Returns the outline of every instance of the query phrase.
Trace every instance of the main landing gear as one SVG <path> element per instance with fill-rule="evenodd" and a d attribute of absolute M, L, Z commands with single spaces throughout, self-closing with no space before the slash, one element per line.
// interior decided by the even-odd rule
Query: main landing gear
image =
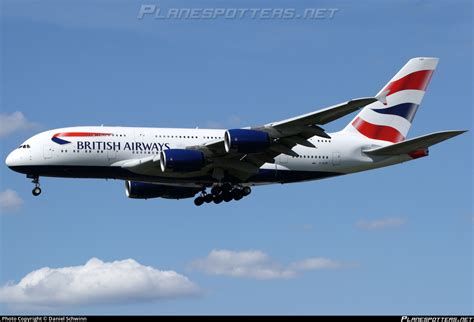
<path fill-rule="evenodd" d="M 225 184 L 213 186 L 210 193 L 206 193 L 205 188 L 200 195 L 194 201 L 195 206 L 200 206 L 204 203 L 209 203 L 213 202 L 216 204 L 223 202 L 229 202 L 232 200 L 240 200 L 251 193 L 251 188 L 247 186 L 243 187 L 237 186 L 233 186 L 228 183 L 223 183 Z"/>
<path fill-rule="evenodd" d="M 38 176 L 34 176 L 32 182 L 33 184 L 34 182 L 35 186 L 32 191 L 33 196 L 38 196 L 40 195 L 42 190 L 41 191 L 40 185 L 39 178 Z"/>

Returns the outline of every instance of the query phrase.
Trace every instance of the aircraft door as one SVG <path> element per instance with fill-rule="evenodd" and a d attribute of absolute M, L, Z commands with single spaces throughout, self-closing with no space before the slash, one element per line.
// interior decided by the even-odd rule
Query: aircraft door
<path fill-rule="evenodd" d="M 53 150 L 52 146 L 50 145 L 44 145 L 43 148 L 43 153 L 44 159 L 50 159 L 52 158 Z"/>
<path fill-rule="evenodd" d="M 333 157 L 332 162 L 334 166 L 336 166 L 340 165 L 341 161 L 341 153 L 339 152 L 333 152 Z"/>

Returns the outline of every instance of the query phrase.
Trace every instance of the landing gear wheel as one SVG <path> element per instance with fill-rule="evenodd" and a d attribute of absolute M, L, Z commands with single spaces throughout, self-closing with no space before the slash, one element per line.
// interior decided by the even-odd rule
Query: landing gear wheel
<path fill-rule="evenodd" d="M 233 198 L 232 194 L 230 192 L 226 192 L 225 194 L 224 192 L 223 199 L 226 202 L 230 202 Z"/>
<path fill-rule="evenodd" d="M 40 183 L 39 180 L 39 176 L 29 175 L 27 175 L 27 178 L 31 178 L 33 179 L 32 182 L 35 186 L 36 187 L 32 190 L 32 194 L 35 196 L 39 196 L 41 193 Z"/>
<path fill-rule="evenodd" d="M 204 198 L 204 202 L 209 203 L 213 201 L 213 196 L 212 194 L 208 194 L 203 197 Z"/>
<path fill-rule="evenodd" d="M 251 188 L 247 186 L 242 189 L 243 196 L 246 196 L 250 194 L 251 192 Z"/>
<path fill-rule="evenodd" d="M 194 200 L 194 204 L 197 206 L 201 206 L 204 202 L 204 198 L 200 196 L 198 197 Z"/>
<path fill-rule="evenodd" d="M 237 190 L 237 188 L 232 190 L 232 195 L 233 199 L 237 201 L 242 199 L 243 197 L 243 193 L 240 188 L 239 190 L 238 188 Z"/>
<path fill-rule="evenodd" d="M 221 187 L 216 185 L 217 186 L 212 187 L 211 192 L 214 195 L 219 195 L 222 191 Z"/>
<path fill-rule="evenodd" d="M 35 196 L 39 196 L 41 193 L 41 189 L 40 187 L 36 187 L 32 190 L 32 194 Z"/>
<path fill-rule="evenodd" d="M 222 184 L 221 188 L 223 192 L 228 192 L 232 190 L 232 185 L 229 183 L 226 183 Z"/>
<path fill-rule="evenodd" d="M 222 195 L 216 195 L 218 196 L 214 196 L 213 199 L 214 203 L 217 204 L 221 203 L 223 200 Z"/>

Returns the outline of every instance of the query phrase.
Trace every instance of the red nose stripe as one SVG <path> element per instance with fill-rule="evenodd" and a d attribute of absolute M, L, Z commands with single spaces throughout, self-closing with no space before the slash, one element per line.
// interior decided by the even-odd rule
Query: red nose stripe
<path fill-rule="evenodd" d="M 390 91 L 387 96 L 391 95 L 399 91 L 406 90 L 418 90 L 425 91 L 430 80 L 433 72 L 433 70 L 423 70 L 419 71 L 416 71 L 388 84 L 383 90 L 384 91 L 388 90 Z"/>
<path fill-rule="evenodd" d="M 391 142 L 395 143 L 405 140 L 404 136 L 397 130 L 394 128 L 387 126 L 378 125 L 370 123 L 358 117 L 352 124 L 360 133 L 369 138 L 378 140 L 382 140 Z"/>
<path fill-rule="evenodd" d="M 53 136 L 54 137 L 85 137 L 104 136 L 109 136 L 113 134 L 111 133 L 105 133 L 87 132 L 64 132 L 62 133 L 58 133 Z"/>

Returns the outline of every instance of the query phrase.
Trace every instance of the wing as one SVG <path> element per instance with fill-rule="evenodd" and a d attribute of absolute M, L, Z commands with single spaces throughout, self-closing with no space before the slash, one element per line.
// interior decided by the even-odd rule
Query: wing
<path fill-rule="evenodd" d="M 245 180 L 258 172 L 260 167 L 266 163 L 273 163 L 276 156 L 283 154 L 294 156 L 299 155 L 291 149 L 298 144 L 309 147 L 316 147 L 307 139 L 316 136 L 331 138 L 319 125 L 323 125 L 333 121 L 354 112 L 369 104 L 379 100 L 383 101 L 383 97 L 366 97 L 352 100 L 299 116 L 288 119 L 259 126 L 244 128 L 248 129 L 267 132 L 272 142 L 268 148 L 260 152 L 247 154 L 235 152 L 226 152 L 225 147 L 224 139 L 215 140 L 202 145 L 190 146 L 185 149 L 201 150 L 209 161 L 210 166 L 206 166 L 200 173 L 210 173 L 218 176 L 224 171 L 233 176 L 241 180 Z M 155 173 L 160 170 L 156 163 L 160 161 L 157 157 L 153 158 L 148 157 L 141 160 L 132 160 L 122 166 L 132 171 L 136 171 L 145 172 L 149 174 Z"/>
<path fill-rule="evenodd" d="M 272 139 L 279 139 L 286 138 L 285 143 L 294 142 L 292 146 L 299 144 L 310 147 L 315 147 L 305 139 L 315 136 L 330 138 L 328 134 L 318 125 L 323 125 L 347 115 L 359 109 L 380 99 L 375 97 L 370 98 L 361 98 L 352 100 L 336 105 L 332 106 L 313 112 L 281 121 L 271 123 L 261 126 L 251 127 L 246 129 L 260 130 L 268 133 Z M 224 140 L 220 139 L 203 145 L 188 147 L 191 149 L 199 149 L 206 153 L 216 156 L 216 155 L 225 154 Z"/>
<path fill-rule="evenodd" d="M 236 177 L 243 180 L 258 172 L 258 170 L 264 163 L 273 163 L 276 156 L 283 154 L 294 156 L 299 155 L 291 149 L 298 144 L 308 147 L 316 147 L 307 139 L 316 136 L 331 138 L 319 125 L 324 125 L 356 111 L 376 101 L 384 101 L 386 93 L 382 93 L 380 97 L 371 97 L 355 99 L 310 113 L 280 121 L 271 123 L 261 126 L 250 127 L 246 129 L 257 130 L 267 132 L 272 140 L 270 147 L 259 153 L 245 154 L 233 152 L 228 154 L 225 150 L 224 139 L 214 141 L 203 145 L 188 147 L 190 149 L 197 149 L 203 151 L 207 157 L 212 159 L 215 167 L 220 167 Z"/>
<path fill-rule="evenodd" d="M 336 105 L 332 106 L 313 112 L 281 121 L 268 124 L 263 127 L 268 128 L 283 129 L 293 127 L 307 126 L 316 124 L 319 125 L 323 125 L 347 115 L 361 108 L 378 100 L 378 98 L 372 97 L 368 98 L 363 98 L 355 99 Z"/>

